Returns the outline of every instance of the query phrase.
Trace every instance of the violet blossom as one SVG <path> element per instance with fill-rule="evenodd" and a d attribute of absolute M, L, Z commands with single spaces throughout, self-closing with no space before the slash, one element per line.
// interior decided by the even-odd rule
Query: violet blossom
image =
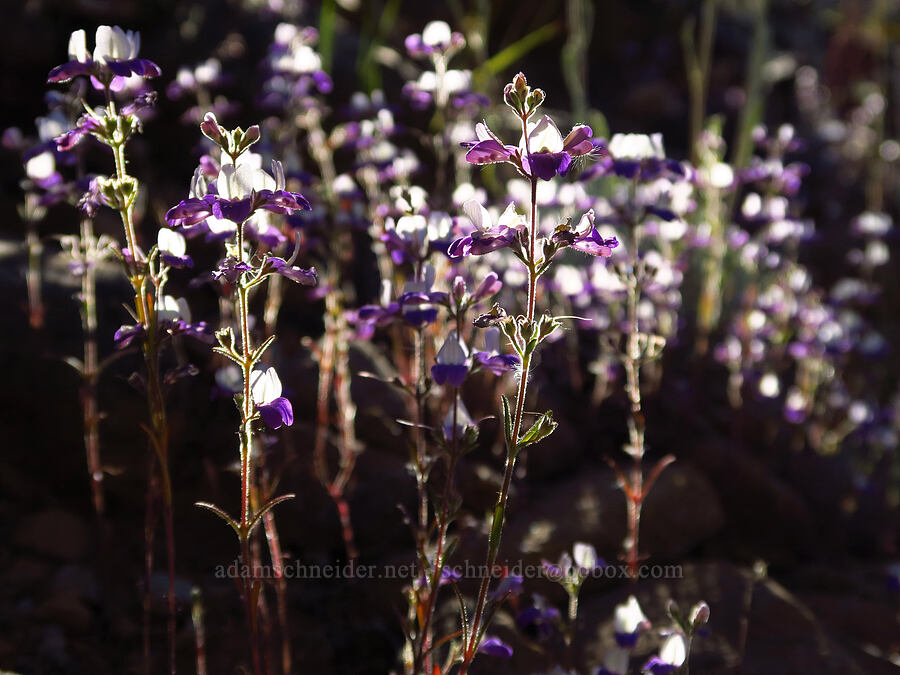
<path fill-rule="evenodd" d="M 161 70 L 154 62 L 137 57 L 140 45 L 140 34 L 132 31 L 125 31 L 117 26 L 111 27 L 106 25 L 97 27 L 93 53 L 87 50 L 86 32 L 82 29 L 75 31 L 71 34 L 68 47 L 69 61 L 51 70 L 48 76 L 48 82 L 64 82 L 81 75 L 89 75 L 95 88 L 102 89 L 106 83 L 112 91 L 120 91 L 125 88 L 127 78 L 133 75 L 149 78 L 161 76 Z"/>
<path fill-rule="evenodd" d="M 652 135 L 636 134 L 614 134 L 608 145 L 608 158 L 587 173 L 588 177 L 598 174 L 612 173 L 623 178 L 644 181 L 654 180 L 661 177 L 685 178 L 686 173 L 684 168 L 678 161 L 665 158 L 662 135 L 657 133 Z"/>
<path fill-rule="evenodd" d="M 253 401 L 264 422 L 272 429 L 277 429 L 283 426 L 292 426 L 294 418 L 291 403 L 287 398 L 281 396 L 282 386 L 275 369 L 271 367 L 264 371 L 256 369 L 252 372 L 250 381 L 251 393 Z"/>
<path fill-rule="evenodd" d="M 653 675 L 668 675 L 676 671 L 685 663 L 687 656 L 687 642 L 684 635 L 679 632 L 673 632 L 666 639 L 660 649 L 659 655 L 653 657 L 645 663 L 642 669 L 645 673 L 649 672 Z"/>
<path fill-rule="evenodd" d="M 299 284 L 307 286 L 313 286 L 317 284 L 317 274 L 315 268 L 305 269 L 293 265 L 279 257 L 271 256 L 266 258 L 263 268 L 265 270 L 270 270 Z"/>
<path fill-rule="evenodd" d="M 165 228 L 161 228 L 158 232 L 157 247 L 161 258 L 164 263 L 172 267 L 179 268 L 188 268 L 193 267 L 193 261 L 191 257 L 186 254 L 186 242 L 183 235 L 175 231 Z"/>
<path fill-rule="evenodd" d="M 605 238 L 601 236 L 595 225 L 595 218 L 593 209 L 583 215 L 576 230 L 569 230 L 561 227 L 552 235 L 551 240 L 556 243 L 564 245 L 589 255 L 599 257 L 610 257 L 613 249 L 620 245 L 615 237 Z"/>
<path fill-rule="evenodd" d="M 465 345 L 458 337 L 457 333 L 454 329 L 448 335 L 443 345 L 436 356 L 436 363 L 431 369 L 432 378 L 439 385 L 449 384 L 454 387 L 460 387 L 464 381 L 469 371 L 469 362 L 468 351 Z"/>
<path fill-rule="evenodd" d="M 487 637 L 480 642 L 478 647 L 478 651 L 485 654 L 502 658 L 511 658 L 514 650 L 508 645 L 496 637 Z"/>
<path fill-rule="evenodd" d="M 625 604 L 616 605 L 614 617 L 614 635 L 617 645 L 623 648 L 632 648 L 636 645 L 638 636 L 640 631 L 649 628 L 650 624 L 640 607 L 636 597 L 632 595 L 627 600 Z"/>
<path fill-rule="evenodd" d="M 191 196 L 167 212 L 166 220 L 170 227 L 188 228 L 215 218 L 208 226 L 212 232 L 217 227 L 224 231 L 231 230 L 230 226 L 219 222 L 225 219 L 236 224 L 244 224 L 258 209 L 283 215 L 312 208 L 302 194 L 286 191 L 283 166 L 276 160 L 272 161 L 272 176 L 262 169 L 252 152 L 240 155 L 236 166 L 227 152 L 223 152 L 222 162 L 215 185 L 215 193 L 207 191 L 203 174 L 196 171 L 192 181 Z M 234 139 L 223 135 L 214 115 L 208 113 L 201 126 L 208 137 L 232 143 Z M 242 138 L 252 137 L 250 128 Z M 258 234 L 264 231 L 259 223 L 257 227 Z M 258 128 L 255 133 L 258 138 Z"/>
<path fill-rule="evenodd" d="M 486 208 L 474 200 L 470 200 L 463 204 L 463 209 L 469 219 L 476 227 L 471 233 L 455 240 L 448 249 L 448 255 L 452 258 L 460 258 L 470 255 L 483 255 L 492 251 L 509 246 L 516 238 L 519 232 L 525 228 L 525 218 L 517 212 L 515 205 L 511 202 L 500 216 L 495 224 Z"/>
<path fill-rule="evenodd" d="M 531 120 L 527 123 L 528 132 L 527 138 L 524 133 L 519 145 L 523 156 L 523 168 L 526 175 L 533 175 L 548 182 L 556 175 L 565 176 L 571 166 L 572 158 L 590 153 L 595 149 L 591 141 L 592 131 L 590 127 L 585 125 L 575 125 L 564 140 L 554 121 L 548 115 L 544 115 L 540 120 L 532 124 Z"/>
<path fill-rule="evenodd" d="M 421 34 L 417 33 L 407 36 L 405 40 L 405 46 L 409 55 L 415 58 L 428 57 L 439 55 L 446 57 L 464 46 L 466 41 L 461 33 L 453 31 L 447 23 L 442 21 L 432 21 L 427 24 Z"/>
<path fill-rule="evenodd" d="M 496 327 L 489 327 L 484 332 L 485 351 L 474 351 L 473 356 L 474 363 L 479 369 L 486 370 L 498 376 L 511 371 L 520 365 L 522 359 L 516 354 L 501 354 L 500 349 L 500 330 Z"/>

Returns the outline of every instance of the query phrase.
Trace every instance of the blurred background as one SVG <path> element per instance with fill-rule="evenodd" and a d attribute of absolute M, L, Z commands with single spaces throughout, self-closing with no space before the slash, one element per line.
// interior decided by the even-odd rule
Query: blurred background
<path fill-rule="evenodd" d="M 215 93 L 238 105 L 219 118 L 227 126 L 247 126 L 270 114 L 259 107 L 263 60 L 280 22 L 317 27 L 322 64 L 335 86 L 325 98 L 335 118 L 354 92 L 382 90 L 402 128 L 398 146 L 417 148 L 416 131 L 432 124 L 432 112 L 408 106 L 401 89 L 418 74 L 404 53 L 403 39 L 442 18 L 468 39 L 453 67 L 473 69 L 472 88 L 498 105 L 503 84 L 520 70 L 546 91 L 559 123 L 588 122 L 597 135 L 663 132 L 667 157 L 691 159 L 696 105 L 690 54 L 699 54 L 704 30 L 713 25 L 703 117 L 719 115 L 726 160 L 744 167 L 752 149 L 740 145 L 741 132 L 763 123 L 772 134 L 788 123 L 800 141 L 790 158 L 810 167 L 791 209 L 815 229 L 795 252 L 814 289 L 802 301 L 831 308 L 847 345 L 820 383 L 826 407 L 799 424 L 786 417 L 787 387 L 771 396 L 763 379 L 768 371 L 791 379 L 800 367 L 781 354 L 751 378 L 738 405 L 729 396 L 729 370 L 714 348 L 694 359 L 693 305 L 688 303 L 645 402 L 650 457 L 677 456 L 646 502 L 642 546 L 655 562 L 683 565 L 680 583 L 640 581 L 640 596 L 652 621 L 663 618 L 665 597 L 712 605 L 711 636 L 696 645 L 696 673 L 892 673 L 900 667 L 900 461 L 897 456 L 900 427 L 900 308 L 896 229 L 900 191 L 900 4 L 895 0 L 763 0 L 590 2 L 586 0 L 333 0 L 321 3 L 296 0 L 5 0 L 0 125 L 34 136 L 34 119 L 46 113 L 47 71 L 65 61 L 70 31 L 108 23 L 141 32 L 141 55 L 161 65 L 158 105 L 130 149 L 130 169 L 148 191 L 141 230 L 149 242 L 167 209 L 185 197 L 199 153 L 197 124 L 185 119 L 190 103 L 166 93 L 180 67 L 218 58 L 225 78 Z M 0 149 L 0 357 L 5 383 L 0 394 L 0 668 L 22 673 L 142 673 L 140 637 L 146 447 L 135 420 L 144 419 L 143 403 L 127 382 L 134 356 L 115 362 L 99 387 L 111 540 L 100 546 L 85 474 L 77 378 L 61 360 L 81 345 L 74 283 L 49 236 L 78 228 L 71 206 L 52 206 L 37 228 L 46 239 L 44 328 L 29 326 L 24 275 L 21 154 Z M 509 559 L 555 559 L 576 540 L 590 541 L 607 560 L 615 560 L 624 535 L 624 500 L 603 457 L 622 457 L 627 401 L 622 394 L 596 397 L 598 366 L 576 379 L 567 374 L 571 342 L 551 348 L 537 372 L 538 400 L 563 421 L 559 432 L 524 457 L 503 545 Z M 233 506 L 233 408 L 228 398 L 210 399 L 210 356 L 200 346 L 187 348 L 202 374 L 176 387 L 171 400 L 179 586 L 179 657 L 185 673 L 193 670 L 192 588 L 203 591 L 210 673 L 231 673 L 244 660 L 241 607 L 234 588 L 213 571 L 235 554 L 228 529 L 192 505 L 201 498 Z M 386 673 L 397 665 L 402 638 L 397 617 L 405 611 L 400 580 L 296 582 L 288 584 L 296 672 Z M 365 446 L 349 496 L 362 563 L 402 563 L 411 557 L 412 543 L 397 506 L 415 499 L 394 419 L 404 411 L 378 384 L 355 378 L 356 433 Z M 299 497 L 279 510 L 282 543 L 292 560 L 310 564 L 344 560 L 339 522 L 302 449 L 314 423 L 316 370 L 300 339 L 322 332 L 320 303 L 293 305 L 279 320 L 279 341 L 292 366 L 284 377 L 299 421 L 288 433 L 301 451 L 280 486 Z M 624 580 L 586 585 L 580 629 L 584 663 L 599 661 L 613 607 L 632 591 Z M 478 518 L 490 507 L 500 458 L 483 446 L 459 478 L 466 508 Z M 109 354 L 130 293 L 126 282 L 111 272 L 99 277 L 100 353 Z M 863 213 L 887 219 L 878 264 L 860 264 L 868 240 L 859 234 Z M 377 265 L 364 259 L 353 279 L 361 303 L 378 298 Z M 484 663 L 478 672 L 536 672 L 532 655 L 521 649 L 523 661 Z M 478 524 L 461 526 L 460 556 L 481 559 Z M 596 336 L 573 345 L 578 364 L 598 364 Z M 353 373 L 379 367 L 371 348 L 360 347 L 351 354 Z M 215 313 L 215 294 L 194 288 L 195 315 Z M 97 216 L 97 230 L 120 237 L 116 214 L 105 210 Z M 464 393 L 473 410 L 492 413 L 488 392 Z M 561 603 L 560 591 L 537 579 L 532 590 Z M 151 584 L 163 618 L 165 579 L 161 574 Z M 426 162 L 416 184 L 432 189 L 437 178 Z M 153 640 L 165 644 L 164 619 L 159 618 Z M 725 321 L 710 343 L 726 342 Z M 786 333 L 772 340 L 784 347 L 795 338 Z"/>

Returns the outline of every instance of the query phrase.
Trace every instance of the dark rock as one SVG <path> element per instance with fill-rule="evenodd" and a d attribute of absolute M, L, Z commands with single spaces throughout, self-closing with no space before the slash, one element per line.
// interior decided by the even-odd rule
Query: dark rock
<path fill-rule="evenodd" d="M 90 628 L 93 618 L 93 614 L 80 598 L 77 592 L 73 590 L 56 592 L 35 609 L 34 616 L 39 619 L 62 626 L 67 630 L 77 633 L 84 633 Z"/>
<path fill-rule="evenodd" d="M 25 519 L 19 527 L 15 538 L 18 545 L 32 551 L 62 560 L 73 561 L 83 558 L 87 552 L 88 540 L 88 530 L 82 519 L 70 512 L 59 509 L 51 508 Z"/>

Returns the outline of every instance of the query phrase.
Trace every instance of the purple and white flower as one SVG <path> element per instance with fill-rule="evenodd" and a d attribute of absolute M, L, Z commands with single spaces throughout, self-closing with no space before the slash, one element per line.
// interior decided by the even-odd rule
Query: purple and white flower
<path fill-rule="evenodd" d="M 514 650 L 508 645 L 496 637 L 488 637 L 482 640 L 478 648 L 478 652 L 502 658 L 511 658 Z"/>
<path fill-rule="evenodd" d="M 649 628 L 650 624 L 647 618 L 642 611 L 636 597 L 631 595 L 625 603 L 616 606 L 614 616 L 614 635 L 616 643 L 621 647 L 631 649 L 636 645 L 638 637 L 640 631 Z"/>
<path fill-rule="evenodd" d="M 193 261 L 191 257 L 186 254 L 186 242 L 183 235 L 173 230 L 165 228 L 161 228 L 158 232 L 158 236 L 157 245 L 160 257 L 164 263 L 172 267 L 181 268 L 188 268 L 193 267 Z"/>
<path fill-rule="evenodd" d="M 254 153 L 246 153 L 239 158 L 239 165 L 234 165 L 227 154 L 223 154 L 222 166 L 215 184 L 216 192 L 187 198 L 168 211 L 165 218 L 170 227 L 190 227 L 216 218 L 207 224 L 211 232 L 230 233 L 234 228 L 223 219 L 235 224 L 245 223 L 255 211 L 260 209 L 274 213 L 287 214 L 300 210 L 308 210 L 312 207 L 301 194 L 285 190 L 284 171 L 280 162 L 272 160 L 273 176 L 264 171 L 252 157 Z M 203 187 L 197 184 L 198 192 Z"/>
<path fill-rule="evenodd" d="M 593 151 L 594 146 L 591 140 L 592 132 L 591 127 L 584 125 L 576 125 L 564 139 L 554 121 L 549 116 L 545 115 L 535 123 L 529 120 L 527 124 L 528 136 L 523 135 L 519 148 L 524 158 L 522 162 L 525 173 L 547 181 L 557 175 L 564 176 L 568 171 L 573 157 L 584 155 Z"/>
<path fill-rule="evenodd" d="M 75 31 L 71 34 L 68 47 L 69 61 L 51 70 L 48 76 L 48 82 L 64 82 L 81 75 L 90 76 L 94 87 L 100 89 L 107 85 L 113 91 L 120 91 L 126 87 L 126 79 L 134 75 L 147 78 L 158 77 L 161 73 L 159 66 L 149 60 L 138 58 L 140 43 L 140 34 L 132 31 L 125 31 L 117 26 L 111 27 L 106 25 L 97 27 L 93 53 L 87 49 L 86 33 L 83 29 Z"/>
<path fill-rule="evenodd" d="M 685 663 L 687 656 L 687 642 L 684 635 L 679 632 L 673 632 L 666 639 L 660 649 L 659 655 L 651 658 L 643 667 L 643 672 L 655 675 L 668 675 L 676 671 Z"/>
<path fill-rule="evenodd" d="M 476 229 L 469 234 L 455 240 L 448 249 L 448 255 L 452 258 L 459 258 L 471 255 L 483 255 L 492 251 L 509 246 L 515 239 L 526 224 L 523 216 L 517 212 L 514 204 L 510 203 L 495 223 L 487 209 L 475 200 L 469 200 L 463 205 L 463 209 L 471 222 L 475 225 Z"/>
<path fill-rule="evenodd" d="M 431 369 L 432 378 L 439 385 L 447 384 L 454 387 L 461 386 L 469 372 L 469 360 L 468 351 L 464 343 L 459 338 L 454 329 L 448 335 L 443 345 L 436 356 L 436 363 Z"/>
<path fill-rule="evenodd" d="M 250 381 L 252 399 L 264 422 L 272 429 L 277 429 L 283 426 L 292 426 L 294 418 L 290 401 L 281 395 L 282 391 L 282 385 L 275 369 L 271 367 L 264 371 L 257 369 L 252 371 Z"/>
<path fill-rule="evenodd" d="M 408 54 L 415 58 L 441 56 L 446 57 L 465 46 L 465 39 L 461 33 L 452 31 L 450 26 L 445 21 L 432 21 L 427 24 L 421 33 L 411 34 L 405 40 L 405 44 Z"/>
<path fill-rule="evenodd" d="M 522 359 L 516 354 L 502 354 L 500 348 L 500 330 L 496 327 L 489 327 L 484 332 L 484 338 L 485 350 L 473 352 L 474 364 L 480 369 L 486 370 L 498 376 L 511 371 L 520 365 Z"/>

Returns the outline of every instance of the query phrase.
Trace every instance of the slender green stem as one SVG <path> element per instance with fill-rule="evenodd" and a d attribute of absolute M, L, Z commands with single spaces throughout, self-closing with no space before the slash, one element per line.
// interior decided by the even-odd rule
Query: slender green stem
<path fill-rule="evenodd" d="M 134 304 L 139 323 L 143 326 L 146 338 L 142 348 L 147 372 L 147 389 L 150 418 L 150 443 L 157 456 L 161 480 L 166 534 L 168 565 L 168 611 L 169 665 L 170 674 L 176 672 L 175 650 L 176 628 L 176 601 L 174 589 L 175 558 L 172 491 L 168 460 L 169 431 L 165 404 L 160 377 L 156 314 L 147 293 L 147 274 L 141 269 L 134 220 L 134 206 L 137 189 L 137 181 L 127 174 L 124 137 L 110 146 L 113 152 L 117 182 L 121 185 L 134 182 L 132 197 L 127 205 L 118 209 L 122 220 L 126 241 L 129 278 L 135 295 Z M 109 97 L 108 107 L 110 116 L 118 117 L 114 101 Z"/>
<path fill-rule="evenodd" d="M 257 612 L 254 604 L 253 571 L 253 562 L 250 551 L 250 523 L 253 517 L 251 509 L 252 465 L 251 461 L 253 437 L 252 423 L 255 416 L 252 398 L 251 382 L 253 363 L 249 321 L 249 288 L 240 280 L 237 289 L 237 311 L 240 325 L 243 391 L 241 410 L 242 416 L 240 432 L 241 486 L 241 509 L 240 530 L 241 556 L 243 563 L 243 591 L 248 629 L 255 675 L 262 675 L 259 647 Z M 242 244 L 244 223 L 240 223 L 237 229 L 239 262 L 243 261 L 243 249 Z"/>
<path fill-rule="evenodd" d="M 481 623 L 487 601 L 487 595 L 494 565 L 498 554 L 509 491 L 514 471 L 517 454 L 517 446 L 521 430 L 532 352 L 526 350 L 522 362 L 522 367 L 516 400 L 513 427 L 511 436 L 513 447 L 508 447 L 503 481 L 493 515 L 491 530 L 492 536 L 488 547 L 484 569 L 472 624 L 469 644 L 464 648 L 463 661 L 459 675 L 465 675 L 474 657 L 480 641 L 482 629 Z M 537 221 L 537 210 L 536 201 L 537 181 L 536 177 L 531 177 L 531 219 L 529 235 L 528 260 L 528 275 L 527 324 L 533 323 L 535 312 L 537 275 L 535 261 Z M 528 141 L 526 120 L 523 116 L 522 122 L 527 153 Z M 494 537 L 493 532 L 498 532 L 498 536 Z"/>

